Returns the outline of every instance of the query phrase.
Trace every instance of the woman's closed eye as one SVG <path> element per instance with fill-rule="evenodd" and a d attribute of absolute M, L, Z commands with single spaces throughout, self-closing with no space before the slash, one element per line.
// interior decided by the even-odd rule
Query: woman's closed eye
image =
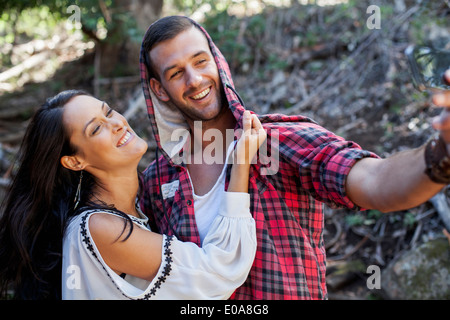
<path fill-rule="evenodd" d="M 92 131 L 91 135 L 96 135 L 94 134 L 98 133 L 101 128 L 102 122 L 98 123 L 100 124 L 94 126 L 94 130 Z M 111 117 L 114 110 L 111 108 L 109 108 L 105 115 L 108 119 L 109 118 Z"/>

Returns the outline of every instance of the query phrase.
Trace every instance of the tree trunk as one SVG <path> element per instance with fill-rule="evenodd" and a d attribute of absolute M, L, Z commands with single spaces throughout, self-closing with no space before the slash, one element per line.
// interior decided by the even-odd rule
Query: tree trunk
<path fill-rule="evenodd" d="M 137 34 L 143 35 L 150 24 L 157 20 L 162 12 L 163 0 L 153 0 L 149 1 L 141 0 L 116 0 L 113 8 L 103 8 L 105 18 L 108 24 L 108 16 L 112 21 L 114 27 L 108 30 L 108 34 L 106 39 L 98 43 L 99 56 L 98 61 L 96 78 L 103 77 L 112 77 L 133 75 L 139 72 L 139 57 L 140 43 L 130 37 L 126 28 L 127 23 L 118 17 L 128 13 L 130 19 L 134 19 L 136 24 Z M 98 1 L 101 5 L 102 0 Z"/>

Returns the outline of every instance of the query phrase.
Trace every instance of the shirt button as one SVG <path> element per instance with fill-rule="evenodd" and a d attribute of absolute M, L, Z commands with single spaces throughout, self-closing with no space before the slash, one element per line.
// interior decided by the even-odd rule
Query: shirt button
<path fill-rule="evenodd" d="M 192 201 L 191 200 L 187 200 L 187 205 L 190 206 L 192 205 Z"/>

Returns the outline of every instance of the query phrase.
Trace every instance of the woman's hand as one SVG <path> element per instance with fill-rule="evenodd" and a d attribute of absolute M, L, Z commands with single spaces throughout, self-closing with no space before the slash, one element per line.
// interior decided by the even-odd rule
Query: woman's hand
<path fill-rule="evenodd" d="M 249 111 L 245 111 L 243 117 L 243 132 L 237 143 L 234 153 L 233 164 L 228 191 L 231 192 L 248 192 L 249 171 L 250 165 L 258 150 L 265 140 L 267 136 L 267 134 L 256 115 L 252 115 Z"/>
<path fill-rule="evenodd" d="M 235 164 L 243 164 L 250 165 L 252 161 L 258 150 L 266 138 L 267 134 L 258 118 L 255 114 L 251 114 L 249 111 L 245 111 L 243 115 L 243 125 L 242 123 L 243 131 L 242 135 L 237 143 L 234 156 Z"/>

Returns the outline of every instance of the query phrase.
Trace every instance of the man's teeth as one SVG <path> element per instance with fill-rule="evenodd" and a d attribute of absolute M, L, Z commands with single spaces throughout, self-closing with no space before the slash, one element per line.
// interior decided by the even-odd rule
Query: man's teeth
<path fill-rule="evenodd" d="M 119 147 L 126 143 L 131 136 L 130 132 L 127 132 L 124 136 L 124 137 L 119 140 L 118 147 Z"/>
<path fill-rule="evenodd" d="M 204 97 L 210 92 L 210 88 L 207 88 L 207 89 L 196 95 L 191 98 L 195 100 L 196 100 L 200 99 Z"/>

